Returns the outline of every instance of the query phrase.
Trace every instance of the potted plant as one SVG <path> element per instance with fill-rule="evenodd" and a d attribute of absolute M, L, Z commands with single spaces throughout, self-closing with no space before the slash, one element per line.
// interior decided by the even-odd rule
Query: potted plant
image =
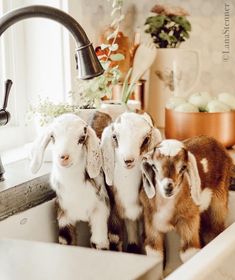
<path fill-rule="evenodd" d="M 155 5 L 150 12 L 155 13 L 147 18 L 145 23 L 146 27 L 145 33 L 149 33 L 158 51 L 156 59 L 150 71 L 150 92 L 148 109 L 153 116 L 158 126 L 163 127 L 165 126 L 164 114 L 165 104 L 170 96 L 185 96 L 194 86 L 197 80 L 199 71 L 199 57 L 197 51 L 189 49 L 179 49 L 182 43 L 190 38 L 191 24 L 187 18 L 189 15 L 187 11 L 180 7 L 165 5 Z"/>
<path fill-rule="evenodd" d="M 178 7 L 174 7 L 165 5 L 156 5 L 150 10 L 157 15 L 148 17 L 145 23 L 147 26 L 145 32 L 150 34 L 157 48 L 174 48 L 179 47 L 182 42 L 189 38 L 189 34 L 191 31 L 191 25 L 186 17 L 189 15 L 187 11 L 182 8 Z"/>

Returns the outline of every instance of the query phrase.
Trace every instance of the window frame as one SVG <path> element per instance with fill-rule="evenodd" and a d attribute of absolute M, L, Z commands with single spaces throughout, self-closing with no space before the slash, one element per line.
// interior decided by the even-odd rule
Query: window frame
<path fill-rule="evenodd" d="M 4 91 L 4 80 L 8 78 L 13 79 L 13 86 L 9 97 L 10 105 L 8 108 L 11 114 L 11 120 L 9 124 L 0 128 L 1 141 L 0 142 L 0 153 L 7 150 L 16 148 L 32 141 L 35 137 L 38 130 L 34 123 L 27 122 L 27 112 L 29 107 L 31 95 L 25 81 L 31 78 L 29 75 L 29 71 L 27 63 L 31 63 L 25 50 L 26 45 L 25 41 L 30 39 L 27 33 L 27 26 L 24 22 L 16 24 L 8 29 L 0 39 L 0 42 L 3 46 L 4 57 L 7 62 L 6 67 L 3 72 L 4 79 L 3 82 L 0 78 L 0 90 Z M 60 35 L 61 39 L 60 42 L 61 60 L 63 67 L 63 76 L 61 80 L 61 85 L 65 94 L 61 97 L 64 101 L 68 97 L 68 93 L 71 88 L 72 74 L 70 70 L 71 68 L 69 41 L 69 35 L 65 28 L 61 28 Z M 7 11 L 27 5 L 35 4 L 33 0 L 7 0 L 9 1 L 0 0 L 0 8 L 2 7 L 3 14 Z M 57 0 L 56 2 L 60 9 L 67 10 L 67 1 Z"/>
<path fill-rule="evenodd" d="M 11 119 L 10 123 L 3 127 L 0 127 L 0 133 L 1 137 L 0 150 L 1 151 L 14 147 L 22 145 L 25 143 L 27 134 L 26 131 L 27 129 L 24 124 L 24 118 L 27 106 L 26 101 L 26 96 L 25 83 L 21 81 L 25 81 L 25 62 L 24 64 L 25 54 L 23 45 L 24 41 L 24 36 L 22 36 L 23 30 L 23 25 L 19 24 L 12 27 L 5 33 L 0 38 L 2 47 L 1 52 L 2 58 L 5 62 L 2 71 L 3 74 L 0 80 L 0 88 L 2 95 L 4 91 L 4 85 L 6 79 L 11 79 L 13 82 L 13 84 L 9 98 L 9 104 L 8 109 L 11 114 Z M 2 8 L 3 14 L 19 5 L 24 2 L 21 0 L 16 3 L 16 1 L 10 0 L 8 1 L 0 0 L 0 7 Z"/>

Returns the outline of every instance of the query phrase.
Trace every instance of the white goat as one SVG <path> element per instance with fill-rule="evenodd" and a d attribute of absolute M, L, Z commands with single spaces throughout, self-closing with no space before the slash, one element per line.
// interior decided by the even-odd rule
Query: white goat
<path fill-rule="evenodd" d="M 73 114 L 64 114 L 56 119 L 48 128 L 46 132 L 35 142 L 35 148 L 32 155 L 31 170 L 35 173 L 40 169 L 43 159 L 44 152 L 50 141 L 52 144 L 53 162 L 51 176 L 51 185 L 57 195 L 57 216 L 59 227 L 59 243 L 76 245 L 76 223 L 79 221 L 89 222 L 91 229 L 91 245 L 98 249 L 108 249 L 109 247 L 107 223 L 109 215 L 109 201 L 101 169 L 102 162 L 101 151 L 99 144 L 99 140 L 96 135 L 94 130 L 89 126 L 80 118 Z"/>
<path fill-rule="evenodd" d="M 138 233 L 138 222 L 142 213 L 142 208 L 139 202 L 139 192 L 142 182 L 140 165 L 143 154 L 152 149 L 161 139 L 160 132 L 154 127 L 148 114 L 124 113 L 112 124 L 104 129 L 101 140 L 101 144 L 103 159 L 103 167 L 105 174 L 106 182 L 108 185 L 107 189 L 110 197 L 111 211 L 109 222 L 109 237 L 111 249 L 123 251 L 123 229 L 126 225 L 128 239 L 127 252 L 140 252 L 140 245 Z"/>

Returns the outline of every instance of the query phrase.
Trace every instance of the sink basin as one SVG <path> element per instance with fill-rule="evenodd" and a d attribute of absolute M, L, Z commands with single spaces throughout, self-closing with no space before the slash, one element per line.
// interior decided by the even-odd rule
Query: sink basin
<path fill-rule="evenodd" d="M 79 246 L 77 247 L 64 246 L 55 244 L 57 239 L 57 229 L 54 210 L 54 200 L 51 200 L 18 214 L 12 216 L 0 222 L 0 267 L 10 263 L 14 269 L 10 272 L 17 271 L 18 275 L 22 264 L 20 261 L 24 255 L 23 263 L 27 263 L 27 270 L 22 270 L 25 274 L 21 277 L 3 278 L 0 274 L 0 279 L 27 279 L 25 276 L 33 270 L 35 262 L 37 264 L 36 271 L 41 267 L 41 271 L 56 273 L 49 279 L 64 279 L 56 277 L 65 270 L 69 273 L 69 267 L 74 265 L 65 260 L 63 265 L 59 265 L 65 257 L 72 260 L 76 259 L 77 265 L 73 269 L 76 276 L 83 272 L 81 279 L 91 279 L 88 274 L 84 274 L 86 270 L 79 270 L 79 263 L 85 267 L 89 264 L 93 268 L 94 261 L 101 262 L 101 267 L 107 266 L 108 273 L 106 278 L 100 271 L 94 270 L 97 279 L 110 279 L 112 273 L 114 273 L 112 279 L 157 279 L 161 279 L 161 264 L 156 262 L 153 258 L 131 254 L 95 251 L 96 250 L 79 247 L 89 245 L 89 239 L 88 228 L 83 224 L 79 224 L 80 229 Z M 235 192 L 230 192 L 229 201 L 229 207 L 228 228 L 190 260 L 186 263 L 182 264 L 179 257 L 179 237 L 173 232 L 167 235 L 166 243 L 167 253 L 167 261 L 164 274 L 168 280 L 184 279 L 189 280 L 193 279 L 198 280 L 214 279 L 218 280 L 227 279 L 234 279 L 235 275 L 233 261 L 235 257 Z M 121 274 L 116 278 L 117 271 L 111 264 L 107 265 L 110 259 L 117 266 Z M 46 261 L 48 258 L 53 260 L 56 256 L 55 262 Z M 42 278 L 37 278 L 34 274 L 34 278 L 29 277 L 28 279 L 44 279 Z M 2 240 L 6 238 L 15 240 Z M 0 272 L 7 271 L 0 269 Z M 73 279 L 68 276 L 68 279 Z"/>
<path fill-rule="evenodd" d="M 107 251 L 98 251 L 93 249 L 71 246 L 67 246 L 56 244 L 17 240 L 0 240 L 0 279 L 8 280 L 12 279 L 23 280 L 46 280 L 50 279 L 63 280 L 74 280 L 80 279 L 84 280 L 93 279 L 111 280 L 128 279 L 155 279 L 160 277 L 160 270 L 156 261 L 152 258 L 148 258 L 143 256 L 124 253 L 121 254 Z"/>

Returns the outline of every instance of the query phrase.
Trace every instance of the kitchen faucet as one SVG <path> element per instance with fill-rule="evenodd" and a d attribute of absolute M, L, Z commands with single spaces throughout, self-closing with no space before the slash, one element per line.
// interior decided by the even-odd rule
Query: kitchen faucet
<path fill-rule="evenodd" d="M 78 22 L 72 17 L 66 13 L 60 10 L 53 7 L 40 5 L 33 5 L 14 10 L 4 15 L 0 19 L 0 38 L 3 33 L 8 28 L 19 21 L 24 19 L 37 17 L 46 18 L 53 20 L 61 24 L 68 29 L 73 36 L 75 40 L 76 44 L 76 52 L 75 56 L 76 60 L 76 67 L 78 71 L 78 78 L 86 80 L 101 75 L 104 71 L 95 53 L 94 49 L 87 36 L 85 32 Z M 10 118 L 10 113 L 6 110 L 9 93 L 12 85 L 12 81 L 7 79 L 5 87 L 5 92 L 3 108 L 0 111 L 0 126 L 6 125 Z M 0 157 L 0 181 L 3 180 L 4 169 Z"/>

